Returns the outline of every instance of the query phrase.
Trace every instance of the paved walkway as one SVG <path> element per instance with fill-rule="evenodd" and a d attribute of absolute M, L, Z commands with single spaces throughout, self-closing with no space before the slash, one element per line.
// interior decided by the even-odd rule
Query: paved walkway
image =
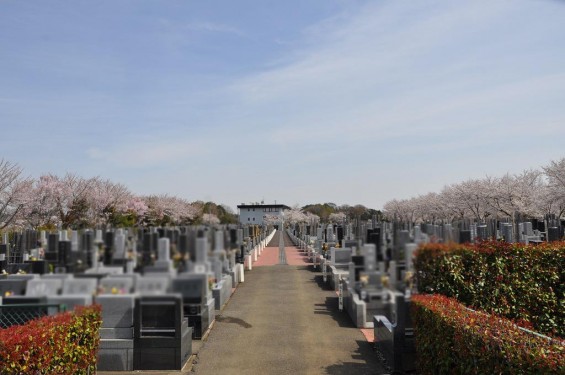
<path fill-rule="evenodd" d="M 354 327 L 347 313 L 338 311 L 338 299 L 335 292 L 322 287 L 322 276 L 320 272 L 313 272 L 304 255 L 294 247 L 286 234 L 282 239 L 278 231 L 251 270 L 246 272 L 244 283 L 240 284 L 222 312 L 218 313 L 213 327 L 205 340 L 193 340 L 193 351 L 196 355 L 191 368 L 190 363 L 181 371 L 99 372 L 105 375 L 141 374 L 146 375 L 181 375 L 198 374 L 202 375 L 233 374 L 327 374 L 331 375 L 380 374 L 385 373 L 372 346 L 360 330 Z"/>
<path fill-rule="evenodd" d="M 383 370 L 372 347 L 360 331 L 353 326 L 346 312 L 338 312 L 337 297 L 333 291 L 320 289 L 321 275 L 310 271 L 302 254 L 285 238 L 283 243 L 277 233 L 251 271 L 245 274 L 245 282 L 239 286 L 223 311 L 217 315 L 215 326 L 199 351 L 192 370 L 196 374 L 383 374 Z M 280 264 L 283 257 L 287 264 Z M 284 249 L 284 258 L 280 253 Z"/>

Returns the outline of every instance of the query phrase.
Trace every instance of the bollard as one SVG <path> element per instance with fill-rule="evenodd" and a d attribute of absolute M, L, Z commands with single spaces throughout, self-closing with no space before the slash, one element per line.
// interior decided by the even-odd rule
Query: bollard
<path fill-rule="evenodd" d="M 243 265 L 240 264 L 238 268 L 239 274 L 239 280 L 240 282 L 244 282 L 244 269 Z"/>

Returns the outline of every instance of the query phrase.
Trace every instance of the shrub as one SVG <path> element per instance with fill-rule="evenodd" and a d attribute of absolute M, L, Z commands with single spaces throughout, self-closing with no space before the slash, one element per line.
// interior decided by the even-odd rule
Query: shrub
<path fill-rule="evenodd" d="M 473 245 L 456 245 L 427 244 L 419 248 L 416 254 L 415 266 L 419 293 L 435 293 L 455 298 L 462 303 L 475 309 L 503 316 L 542 333 L 563 338 L 565 334 L 565 243 L 548 243 L 536 246 L 492 241 L 488 241 Z"/>
<path fill-rule="evenodd" d="M 94 374 L 96 367 L 96 357 L 99 345 L 99 329 L 101 325 L 101 308 L 96 305 L 83 307 L 78 307 L 72 312 L 67 312 L 34 320 L 22 325 L 0 330 L 0 366 L 2 374 Z"/>
<path fill-rule="evenodd" d="M 414 295 L 412 301 L 412 312 L 419 371 L 424 374 L 565 374 L 565 341 L 558 339 L 548 339 L 521 329 L 510 320 L 481 312 L 470 310 L 456 300 L 439 295 Z"/>

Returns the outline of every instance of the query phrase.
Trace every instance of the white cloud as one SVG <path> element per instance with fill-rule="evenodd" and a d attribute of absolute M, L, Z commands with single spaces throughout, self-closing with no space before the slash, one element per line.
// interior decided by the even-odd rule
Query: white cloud
<path fill-rule="evenodd" d="M 190 30 L 204 31 L 209 32 L 221 33 L 232 34 L 238 36 L 245 36 L 245 33 L 241 30 L 235 27 L 224 24 L 209 22 L 202 22 L 198 23 L 192 23 L 187 25 L 186 28 Z"/>
<path fill-rule="evenodd" d="M 303 47 L 290 53 L 293 58 L 279 65 L 237 81 L 228 90 L 229 94 L 260 123 L 269 122 L 271 129 L 271 142 L 283 145 L 298 141 L 346 142 L 390 138 L 421 134 L 442 134 L 472 127 L 478 132 L 494 125 L 499 129 L 509 129 L 534 96 L 565 96 L 565 75 L 528 71 L 526 58 L 532 58 L 527 51 L 511 50 L 505 54 L 497 37 L 499 33 L 508 34 L 502 39 L 505 43 L 513 32 L 530 33 L 512 29 L 520 24 L 506 19 L 518 8 L 524 7 L 523 2 L 514 7 L 512 2 L 489 3 L 479 2 L 451 5 L 441 2 L 427 2 L 420 4 L 396 1 L 369 5 L 356 14 L 333 18 L 306 31 L 307 41 Z M 488 124 L 480 114 L 496 113 L 501 122 Z M 476 42 L 466 47 L 460 45 L 469 39 Z"/>
<path fill-rule="evenodd" d="M 91 148 L 86 151 L 88 157 L 92 160 L 106 162 L 119 167 L 136 168 L 143 168 L 159 166 L 189 160 L 201 156 L 205 156 L 210 148 L 206 146 L 204 142 L 198 142 L 187 140 L 166 140 L 157 138 L 154 140 L 133 141 L 129 142 L 125 140 L 121 143 L 110 147 L 106 149 L 95 147 Z"/>

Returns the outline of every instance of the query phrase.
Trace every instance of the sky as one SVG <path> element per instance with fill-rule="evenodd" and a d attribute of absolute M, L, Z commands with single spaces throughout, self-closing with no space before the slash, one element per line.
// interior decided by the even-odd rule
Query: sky
<path fill-rule="evenodd" d="M 540 168 L 565 155 L 565 1 L 541 0 L 414 1 L 410 0 L 367 1 L 357 0 L 204 0 L 95 0 L 0 0 L 0 158 L 18 164 L 27 176 L 74 173 L 87 178 L 97 176 L 127 185 L 136 195 L 164 194 L 225 204 L 235 209 L 237 204 L 263 201 L 293 206 L 327 202 L 381 208 L 387 201 L 440 191 L 446 185 L 474 178 L 519 173 L 528 168 Z"/>

